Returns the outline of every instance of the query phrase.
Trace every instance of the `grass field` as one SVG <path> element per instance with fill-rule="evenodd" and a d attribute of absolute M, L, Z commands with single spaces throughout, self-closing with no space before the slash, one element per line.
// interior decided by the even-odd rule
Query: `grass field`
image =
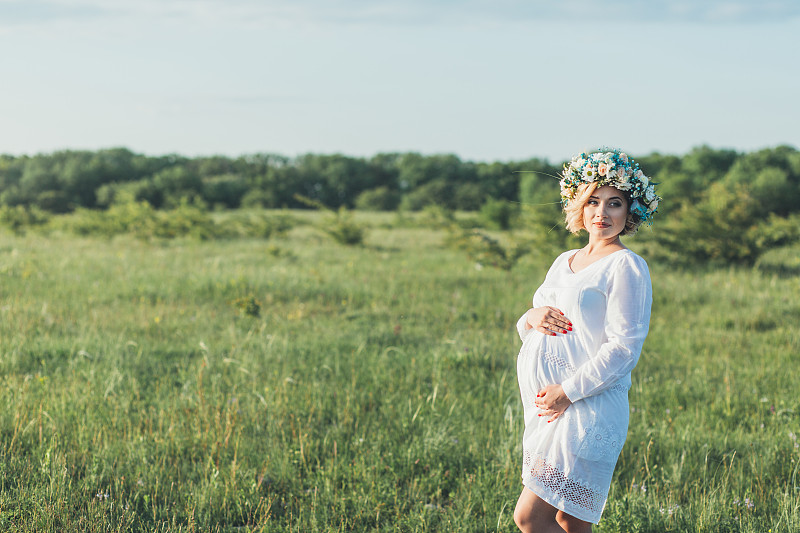
<path fill-rule="evenodd" d="M 516 531 L 511 517 L 520 486 L 522 415 L 515 370 L 519 342 L 514 327 L 553 258 L 550 253 L 525 256 L 511 271 L 477 267 L 461 253 L 442 248 L 443 234 L 435 229 L 394 224 L 392 217 L 373 215 L 364 247 L 343 247 L 310 225 L 299 225 L 281 239 L 261 240 L 143 242 L 126 236 L 109 239 L 53 235 L 0 236 L 0 531 L 287 531 Z M 778 270 L 681 271 L 650 262 L 654 292 L 652 330 L 633 378 L 630 433 L 618 465 L 599 532 L 668 531 L 776 532 L 800 530 L 800 372 L 800 276 Z"/>

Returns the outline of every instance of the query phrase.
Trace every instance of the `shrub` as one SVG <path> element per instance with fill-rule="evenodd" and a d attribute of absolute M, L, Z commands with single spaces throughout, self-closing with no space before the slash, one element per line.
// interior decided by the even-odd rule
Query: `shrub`
<path fill-rule="evenodd" d="M 267 239 L 271 237 L 283 235 L 298 224 L 297 219 L 287 214 L 274 214 L 270 215 L 262 212 L 248 212 L 244 213 L 237 213 L 225 217 L 222 221 L 217 223 L 216 236 L 229 238 L 242 237 L 253 237 Z"/>
<path fill-rule="evenodd" d="M 232 304 L 238 310 L 241 315 L 255 318 L 259 318 L 261 314 L 261 303 L 252 295 L 248 295 L 246 296 L 240 297 L 233 301 Z"/>
<path fill-rule="evenodd" d="M 319 226 L 321 230 L 329 235 L 340 244 L 351 245 L 359 245 L 363 244 L 365 233 L 365 227 L 354 220 L 352 212 L 344 206 L 335 211 L 318 201 L 298 194 L 293 197 L 303 204 L 328 212 L 327 220 Z"/>
<path fill-rule="evenodd" d="M 481 219 L 490 227 L 503 230 L 509 230 L 519 210 L 517 206 L 508 201 L 492 199 L 490 197 L 483 205 L 480 210 Z"/>
<path fill-rule="evenodd" d="M 16 234 L 24 234 L 27 228 L 40 227 L 46 224 L 50 218 L 47 213 L 36 207 L 19 205 L 15 206 L 0 206 L 0 223 L 6 226 Z"/>
<path fill-rule="evenodd" d="M 346 245 L 359 245 L 363 244 L 365 233 L 365 227 L 354 220 L 351 212 L 343 206 L 337 211 L 331 211 L 327 222 L 322 227 L 323 231 L 330 235 L 336 242 Z"/>
<path fill-rule="evenodd" d="M 452 224 L 448 229 L 448 234 L 445 240 L 445 244 L 454 249 L 464 251 L 471 260 L 482 266 L 487 265 L 506 270 L 510 270 L 519 259 L 529 251 L 529 246 L 518 243 L 505 248 L 499 241 L 476 229 L 464 229 Z"/>
<path fill-rule="evenodd" d="M 732 186 L 718 182 L 711 186 L 705 199 L 693 205 L 685 205 L 668 219 L 661 221 L 659 229 L 653 232 L 652 241 L 657 245 L 651 250 L 654 255 L 664 261 L 680 264 L 702 264 L 709 263 L 754 265 L 761 255 L 772 248 L 800 242 L 799 215 L 783 217 L 768 213 L 761 208 L 761 204 L 755 199 L 749 187 L 743 184 Z"/>
<path fill-rule="evenodd" d="M 400 202 L 400 193 L 385 186 L 380 187 L 364 191 L 356 198 L 355 205 L 357 209 L 368 211 L 391 211 L 397 208 Z"/>

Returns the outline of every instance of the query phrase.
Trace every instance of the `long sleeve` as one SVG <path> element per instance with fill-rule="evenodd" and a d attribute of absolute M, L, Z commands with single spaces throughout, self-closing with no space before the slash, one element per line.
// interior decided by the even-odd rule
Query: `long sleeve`
<path fill-rule="evenodd" d="M 578 368 L 575 374 L 562 383 L 563 390 L 572 402 L 598 393 L 613 385 L 618 380 L 630 373 L 638 361 L 644 341 L 648 333 L 652 300 L 652 291 L 649 273 L 646 262 L 633 253 L 621 260 L 609 278 L 606 296 L 606 309 L 603 341 L 597 353 Z"/>
<path fill-rule="evenodd" d="M 531 329 L 533 328 L 527 329 L 525 327 L 526 322 L 527 310 L 519 319 L 516 324 L 516 328 L 521 340 L 524 341 L 528 334 L 535 330 Z"/>

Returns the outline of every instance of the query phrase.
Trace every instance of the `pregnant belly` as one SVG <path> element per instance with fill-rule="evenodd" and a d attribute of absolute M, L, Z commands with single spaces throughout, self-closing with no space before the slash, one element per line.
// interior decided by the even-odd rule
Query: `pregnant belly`
<path fill-rule="evenodd" d="M 517 364 L 518 376 L 524 406 L 528 407 L 533 404 L 536 394 L 542 387 L 552 384 L 559 384 L 570 377 L 575 373 L 576 368 L 554 350 L 549 338 L 539 332 L 532 332 L 525 340 L 520 351 Z"/>

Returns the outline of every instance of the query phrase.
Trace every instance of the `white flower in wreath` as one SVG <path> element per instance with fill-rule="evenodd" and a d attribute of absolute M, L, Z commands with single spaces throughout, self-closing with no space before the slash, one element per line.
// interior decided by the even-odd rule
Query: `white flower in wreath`
<path fill-rule="evenodd" d="M 649 178 L 640 171 L 638 172 L 642 175 L 638 178 L 641 183 L 643 188 L 647 188 L 649 184 Z"/>
<path fill-rule="evenodd" d="M 598 173 L 596 168 L 590 165 L 586 165 L 583 169 L 583 178 L 588 182 L 595 182 L 598 176 Z"/>
<path fill-rule="evenodd" d="M 654 191 L 654 186 L 651 185 L 646 188 L 645 193 L 645 199 L 648 203 L 652 205 L 652 203 L 656 198 L 655 189 Z"/>
<path fill-rule="evenodd" d="M 631 189 L 631 185 L 630 178 L 629 174 L 625 172 L 619 172 L 616 181 L 616 185 L 620 190 L 627 191 Z"/>
<path fill-rule="evenodd" d="M 655 199 L 649 203 L 649 209 L 652 211 L 650 212 L 654 212 L 656 211 L 659 204 L 659 201 L 657 197 L 656 199 Z"/>

